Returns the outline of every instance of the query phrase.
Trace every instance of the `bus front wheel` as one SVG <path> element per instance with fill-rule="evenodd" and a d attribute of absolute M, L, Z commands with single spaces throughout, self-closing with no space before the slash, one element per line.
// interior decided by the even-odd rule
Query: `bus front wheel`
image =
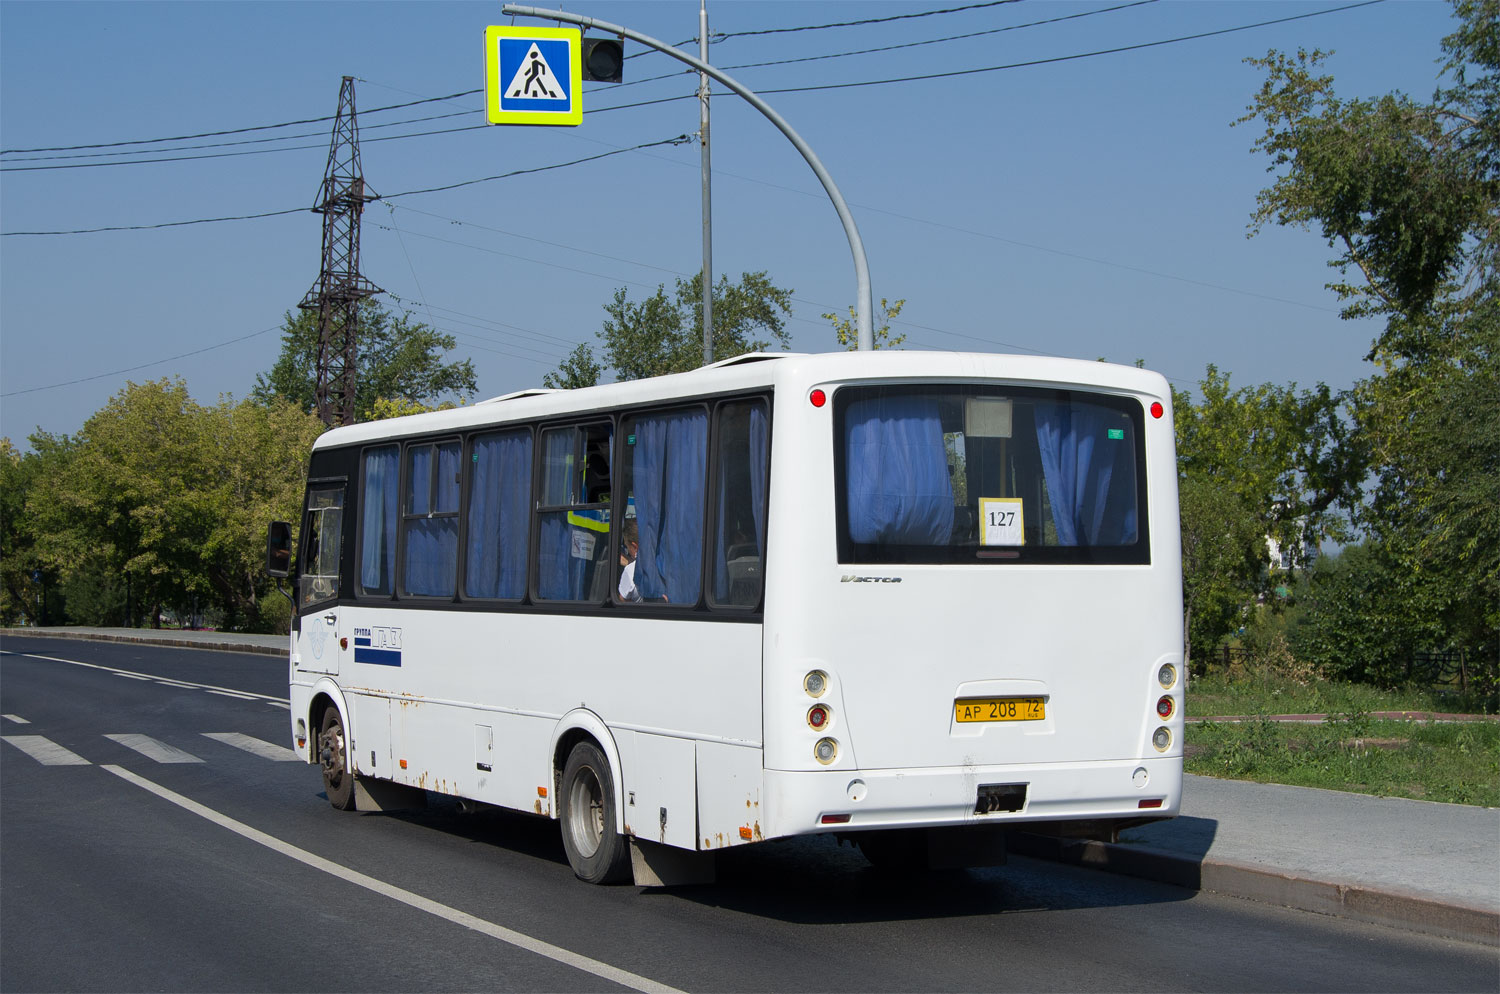
<path fill-rule="evenodd" d="M 596 884 L 624 882 L 630 876 L 630 859 L 627 841 L 617 830 L 616 798 L 612 775 L 606 756 L 591 742 L 582 742 L 573 747 L 564 768 L 559 799 L 559 815 L 564 846 L 570 865 L 579 879 Z"/>
<path fill-rule="evenodd" d="M 337 707 L 329 707 L 325 712 L 318 740 L 318 752 L 324 786 L 329 801 L 337 810 L 355 810 L 354 789 L 354 778 L 347 768 L 347 737 Z"/>

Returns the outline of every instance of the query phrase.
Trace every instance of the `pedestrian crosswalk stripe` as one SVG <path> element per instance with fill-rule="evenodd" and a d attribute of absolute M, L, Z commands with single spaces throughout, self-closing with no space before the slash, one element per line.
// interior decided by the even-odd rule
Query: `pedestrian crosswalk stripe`
<path fill-rule="evenodd" d="M 106 734 L 105 737 L 139 753 L 148 758 L 160 763 L 201 763 L 203 760 L 191 754 L 143 734 Z"/>
<path fill-rule="evenodd" d="M 3 740 L 24 752 L 43 765 L 55 766 L 74 765 L 92 765 L 89 761 L 41 735 L 20 735 L 18 736 L 2 736 Z"/>
<path fill-rule="evenodd" d="M 5 714 L 0 716 L 9 721 L 19 724 L 31 724 L 28 720 L 17 715 L 11 714 Z"/>
<path fill-rule="evenodd" d="M 297 761 L 298 757 L 292 750 L 242 733 L 234 732 L 213 733 L 201 733 L 206 737 L 245 751 L 262 758 L 280 762 Z"/>

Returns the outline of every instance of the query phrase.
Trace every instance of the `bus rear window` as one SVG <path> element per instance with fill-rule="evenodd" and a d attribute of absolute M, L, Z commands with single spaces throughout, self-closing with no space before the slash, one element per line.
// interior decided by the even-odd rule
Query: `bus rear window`
<path fill-rule="evenodd" d="M 842 388 L 835 396 L 836 480 L 840 563 L 1148 563 L 1142 405 L 1131 399 L 1078 391 L 996 387 L 907 386 Z"/>

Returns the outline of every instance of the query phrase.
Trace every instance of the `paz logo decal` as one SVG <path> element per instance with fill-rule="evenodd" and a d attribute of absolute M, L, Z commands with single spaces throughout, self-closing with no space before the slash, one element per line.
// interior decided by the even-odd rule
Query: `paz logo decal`
<path fill-rule="evenodd" d="M 354 628 L 354 662 L 398 667 L 402 665 L 402 628 L 372 626 L 368 628 Z"/>

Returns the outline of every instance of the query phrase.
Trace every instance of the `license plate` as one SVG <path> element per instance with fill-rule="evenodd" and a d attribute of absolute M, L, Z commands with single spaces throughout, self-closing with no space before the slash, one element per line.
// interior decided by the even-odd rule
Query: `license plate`
<path fill-rule="evenodd" d="M 955 700 L 955 721 L 960 723 L 1002 721 L 1025 721 L 1045 719 L 1045 699 L 1041 697 L 1011 697 L 1007 698 L 963 699 Z"/>

